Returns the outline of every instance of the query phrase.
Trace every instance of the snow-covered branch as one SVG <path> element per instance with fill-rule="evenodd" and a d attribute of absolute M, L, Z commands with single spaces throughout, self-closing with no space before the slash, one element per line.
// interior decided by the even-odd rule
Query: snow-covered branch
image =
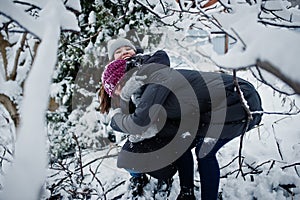
<path fill-rule="evenodd" d="M 46 141 L 45 116 L 48 105 L 49 91 L 53 71 L 57 61 L 57 52 L 61 29 L 78 31 L 79 29 L 75 15 L 66 9 L 65 6 L 61 0 L 54 0 L 52 1 L 37 1 L 41 5 L 41 10 L 37 19 L 31 16 L 18 6 L 19 2 L 6 1 L 1 4 L 0 12 L 8 18 L 12 20 L 34 36 L 39 38 L 41 42 L 32 67 L 30 62 L 25 64 L 25 67 L 31 68 L 27 79 L 24 86 L 24 98 L 20 109 L 21 119 L 21 124 L 18 130 L 18 139 L 16 145 L 15 158 L 9 171 L 6 176 L 6 183 L 4 186 L 3 199 L 19 200 L 22 199 L 28 200 L 39 199 L 42 191 L 46 176 L 46 169 L 48 161 L 47 156 Z M 15 54 L 14 61 L 10 62 L 12 67 L 8 63 L 6 73 L 12 75 L 7 78 L 19 85 L 17 78 L 17 71 L 20 64 L 19 60 L 27 37 L 25 32 L 21 38 Z M 2 87 L 8 83 L 3 80 Z M 22 5 L 26 4 L 25 0 Z"/>
<path fill-rule="evenodd" d="M 280 79 L 281 80 L 291 87 L 295 92 L 296 93 L 300 95 L 300 81 L 292 79 L 287 75 L 289 74 L 285 74 L 280 71 L 279 67 L 273 66 L 270 62 L 266 61 L 262 61 L 258 59 L 256 65 L 260 68 L 265 70 L 269 72 Z"/>
<path fill-rule="evenodd" d="M 227 69 L 240 69 L 246 66 L 257 66 L 276 76 L 292 88 L 298 94 L 300 94 L 299 89 L 300 82 L 299 81 L 300 71 L 296 69 L 299 63 L 299 59 L 298 52 L 300 52 L 300 47 L 297 41 L 300 41 L 300 33 L 296 30 L 300 28 L 300 10 L 290 6 L 291 4 L 287 0 L 277 1 L 248 1 L 244 0 L 232 1 L 221 1 L 203 9 L 202 4 L 207 1 L 191 0 L 178 0 L 177 5 L 164 1 L 155 5 L 151 4 L 147 1 L 140 0 L 139 5 L 144 6 L 163 22 L 182 30 L 188 33 L 192 30 L 197 30 L 209 33 L 220 31 L 225 35 L 229 36 L 229 46 L 227 54 L 221 54 L 214 51 L 213 48 L 205 48 L 206 55 L 217 65 Z M 194 38 L 193 44 L 198 38 Z"/>

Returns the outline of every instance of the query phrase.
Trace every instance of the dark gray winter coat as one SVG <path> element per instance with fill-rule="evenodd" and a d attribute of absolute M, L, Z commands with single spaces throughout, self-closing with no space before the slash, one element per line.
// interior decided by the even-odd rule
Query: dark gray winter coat
<path fill-rule="evenodd" d="M 181 132 L 188 131 L 193 131 L 198 136 L 204 137 L 206 136 L 223 139 L 228 138 L 233 138 L 243 133 L 247 118 L 247 114 L 242 106 L 241 100 L 236 90 L 232 76 L 227 74 L 214 72 L 202 72 L 191 70 L 177 70 L 158 64 L 147 64 L 138 69 L 137 75 L 147 75 L 147 79 L 137 106 L 134 112 L 130 114 L 119 114 L 114 116 L 111 123 L 112 128 L 119 131 L 131 134 L 139 134 L 147 129 L 153 123 L 157 123 L 161 129 L 158 137 L 170 137 L 174 136 L 173 129 L 168 132 L 168 127 L 164 122 L 166 121 L 178 128 L 183 121 L 187 122 L 181 128 Z M 259 95 L 252 84 L 238 77 L 238 82 L 250 111 L 262 111 L 261 102 Z M 261 114 L 254 114 L 248 130 L 259 123 L 261 119 Z"/>
<path fill-rule="evenodd" d="M 128 141 L 124 144 L 118 158 L 118 167 L 145 172 L 149 172 L 150 175 L 160 179 L 171 177 L 176 173 L 176 167 L 172 164 L 182 153 L 191 148 L 197 143 L 198 138 L 207 137 L 226 139 L 230 139 L 238 136 L 245 132 L 247 118 L 248 116 L 242 105 L 231 75 L 213 72 L 201 72 L 193 70 L 176 70 L 164 65 L 156 64 L 152 63 L 141 66 L 137 71 L 137 75 L 147 75 L 144 86 L 138 90 L 135 96 L 139 96 L 138 103 L 135 109 L 126 111 L 123 106 L 123 114 L 119 113 L 112 118 L 111 125 L 114 130 L 131 134 L 140 134 L 149 128 L 152 124 L 157 124 L 159 131 L 156 136 L 137 143 L 132 143 Z M 248 82 L 239 78 L 238 82 L 248 106 L 251 111 L 262 111 L 261 102 L 259 95 L 253 86 Z M 261 121 L 261 114 L 255 114 L 249 125 L 248 130 Z M 146 164 L 138 167 L 139 163 L 144 163 Z M 155 152 L 153 156 L 148 152 Z M 130 152 L 129 156 L 126 152 Z"/>

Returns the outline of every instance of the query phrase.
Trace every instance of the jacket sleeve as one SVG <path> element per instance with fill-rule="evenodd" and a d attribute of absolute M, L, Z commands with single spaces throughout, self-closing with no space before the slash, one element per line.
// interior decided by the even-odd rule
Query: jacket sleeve
<path fill-rule="evenodd" d="M 153 123 L 155 123 L 158 118 L 161 118 L 160 113 L 162 106 L 167 98 L 170 92 L 170 90 L 162 85 L 160 84 L 152 83 L 147 85 L 141 97 L 141 99 L 134 112 L 134 113 L 130 114 L 118 113 L 114 115 L 111 121 L 111 127 L 115 130 L 120 132 L 124 132 L 130 134 L 140 134 L 147 130 L 149 126 Z M 151 78 L 158 80 L 157 79 L 158 77 L 160 81 L 168 80 L 166 79 L 170 78 L 164 73 L 158 73 L 158 75 Z"/>
<path fill-rule="evenodd" d="M 168 55 L 165 51 L 161 50 L 156 51 L 153 55 L 144 58 L 142 65 L 143 64 L 145 64 L 156 63 L 168 66 L 170 66 L 170 60 Z"/>

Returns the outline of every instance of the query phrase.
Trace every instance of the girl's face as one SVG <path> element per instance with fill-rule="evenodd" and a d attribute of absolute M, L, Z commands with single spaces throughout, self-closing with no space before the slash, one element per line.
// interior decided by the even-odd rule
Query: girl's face
<path fill-rule="evenodd" d="M 131 49 L 133 48 L 126 46 L 125 46 L 118 48 L 114 53 L 114 60 L 121 59 L 127 59 L 135 55 L 136 54 L 134 50 L 135 49 Z"/>

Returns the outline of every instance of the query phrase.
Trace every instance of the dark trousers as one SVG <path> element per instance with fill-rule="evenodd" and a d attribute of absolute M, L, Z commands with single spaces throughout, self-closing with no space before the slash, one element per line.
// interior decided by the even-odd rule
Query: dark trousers
<path fill-rule="evenodd" d="M 193 188 L 194 186 L 194 167 L 193 156 L 191 150 L 189 149 L 177 160 L 176 160 L 175 164 L 177 168 L 180 182 L 180 187 L 183 188 Z"/>
<path fill-rule="evenodd" d="M 220 179 L 220 170 L 218 162 L 216 156 L 217 151 L 222 147 L 228 142 L 232 139 L 222 139 L 206 141 L 202 138 L 197 142 L 196 146 L 195 151 L 197 157 L 199 174 L 200 174 L 201 188 L 201 199 L 204 200 L 216 200 L 218 196 L 218 191 Z"/>
<path fill-rule="evenodd" d="M 218 196 L 219 183 L 220 179 L 220 171 L 218 162 L 216 158 L 216 154 L 218 150 L 232 139 L 221 139 L 217 140 L 217 139 L 205 142 L 203 138 L 197 139 L 195 151 L 197 157 L 198 165 L 198 169 L 200 174 L 201 188 L 201 200 L 216 200 Z M 180 182 L 180 188 L 194 188 L 194 167 L 193 156 L 191 150 L 187 150 L 175 163 L 178 171 Z"/>

